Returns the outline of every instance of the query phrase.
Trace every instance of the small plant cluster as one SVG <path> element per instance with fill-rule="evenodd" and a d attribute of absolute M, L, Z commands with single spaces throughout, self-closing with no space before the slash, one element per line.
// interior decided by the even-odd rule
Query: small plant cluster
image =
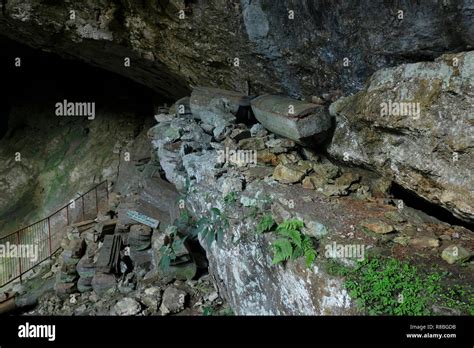
<path fill-rule="evenodd" d="M 222 242 L 223 238 L 224 231 L 230 227 L 229 222 L 227 216 L 217 208 L 213 207 L 211 210 L 209 215 L 203 217 L 197 221 L 197 232 L 202 238 L 206 240 L 208 246 L 210 246 L 213 241 Z"/>
<path fill-rule="evenodd" d="M 238 196 L 236 192 L 232 191 L 233 192 L 229 192 L 224 198 L 224 200 L 225 204 L 229 205 L 234 203 L 237 202 Z"/>
<path fill-rule="evenodd" d="M 305 258 L 307 268 L 311 266 L 315 259 L 317 254 L 312 241 L 311 238 L 302 233 L 301 231 L 304 226 L 304 222 L 296 219 L 286 220 L 277 226 L 272 216 L 270 215 L 264 215 L 256 227 L 257 233 L 271 232 L 276 225 L 275 232 L 279 238 L 273 243 L 274 255 L 272 262 L 274 264 L 282 263 L 291 260 L 295 260 L 301 257 Z"/>
<path fill-rule="evenodd" d="M 178 230 L 173 228 L 173 231 L 168 235 L 165 238 L 163 246 L 160 249 L 162 256 L 159 262 L 159 266 L 162 270 L 166 271 L 170 268 L 171 263 L 177 259 L 177 251 L 183 248 L 184 244 L 187 237 L 181 238 L 178 235 Z"/>
<path fill-rule="evenodd" d="M 359 307 L 370 315 L 429 315 L 433 313 L 433 305 L 449 308 L 474 315 L 474 290 L 458 285 L 443 286 L 442 280 L 448 275 L 442 272 L 436 272 L 425 274 L 416 267 L 406 262 L 389 258 L 371 258 L 359 262 L 355 268 L 331 265 L 328 270 L 330 273 L 345 277 L 345 286 Z"/>

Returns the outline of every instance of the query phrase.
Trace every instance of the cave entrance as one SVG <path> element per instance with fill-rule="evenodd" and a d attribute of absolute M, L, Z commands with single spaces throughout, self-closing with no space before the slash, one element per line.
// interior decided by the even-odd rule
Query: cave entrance
<path fill-rule="evenodd" d="M 464 227 L 474 232 L 474 223 L 467 222 L 460 219 L 455 216 L 449 211 L 420 197 L 399 185 L 393 182 L 391 189 L 391 193 L 395 199 L 402 199 L 405 204 L 409 207 L 420 211 L 443 222 L 447 223 L 451 225 L 455 225 Z"/>
<path fill-rule="evenodd" d="M 82 62 L 32 48 L 0 35 L 0 75 L 4 86 L 0 108 L 0 161 L 6 163 L 0 170 L 0 180 L 10 184 L 0 201 L 0 235 L 8 234 L 23 225 L 27 225 L 42 218 L 103 179 L 112 178 L 112 172 L 129 170 L 121 163 L 117 164 L 117 158 L 124 159 L 129 146 L 141 154 L 136 162 L 151 157 L 147 147 L 151 146 L 144 135 L 155 123 L 153 116 L 157 106 L 171 104 L 170 100 L 147 87 L 122 76 Z M 58 114 L 56 105 L 65 101 L 93 107 L 95 118 L 80 115 Z M 15 162 L 17 153 L 19 161 Z M 129 177 L 134 174 L 130 170 Z M 138 166 L 135 162 L 131 167 Z"/>

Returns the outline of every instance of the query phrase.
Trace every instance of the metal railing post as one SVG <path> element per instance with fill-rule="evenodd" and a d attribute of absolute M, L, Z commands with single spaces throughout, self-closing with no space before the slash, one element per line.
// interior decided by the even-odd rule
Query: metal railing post
<path fill-rule="evenodd" d="M 95 191 L 95 195 L 96 207 L 96 215 L 98 215 L 99 210 L 98 195 L 98 191 L 97 186 L 94 191 Z"/>
<path fill-rule="evenodd" d="M 19 265 L 19 274 L 20 284 L 22 281 L 22 269 L 21 256 L 17 256 Z M 19 235 L 20 231 L 17 231 L 17 246 L 21 245 L 20 244 L 20 237 Z"/>
<path fill-rule="evenodd" d="M 66 222 L 68 226 L 69 224 L 69 203 L 66 207 Z"/>
<path fill-rule="evenodd" d="M 84 199 L 84 195 L 81 196 L 82 200 L 82 215 L 83 219 L 82 219 L 84 222 L 85 218 L 85 208 Z"/>
<path fill-rule="evenodd" d="M 49 216 L 47 220 L 48 222 L 48 231 L 49 247 L 49 257 L 53 256 L 52 255 L 52 246 L 51 231 L 51 227 L 50 218 Z"/>

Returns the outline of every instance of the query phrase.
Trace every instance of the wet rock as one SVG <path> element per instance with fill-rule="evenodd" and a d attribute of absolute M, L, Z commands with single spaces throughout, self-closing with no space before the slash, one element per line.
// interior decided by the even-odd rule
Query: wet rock
<path fill-rule="evenodd" d="M 136 315 L 141 312 L 141 305 L 135 300 L 131 298 L 124 298 L 116 303 L 116 304 L 113 308 L 113 312 L 110 314 L 114 314 L 120 316 L 132 316 Z"/>
<path fill-rule="evenodd" d="M 304 178 L 305 174 L 305 170 L 300 170 L 300 166 L 290 164 L 284 165 L 286 164 L 279 164 L 275 169 L 273 173 L 273 178 L 279 182 L 287 184 L 300 182 Z"/>
<path fill-rule="evenodd" d="M 474 125 L 469 118 L 474 111 L 474 98 L 471 85 L 473 77 L 474 51 L 448 55 L 444 55 L 432 62 L 424 62 L 380 70 L 373 75 L 364 90 L 350 97 L 343 98 L 332 104 L 330 110 L 337 123 L 334 136 L 328 150 L 331 155 L 349 163 L 373 168 L 383 176 L 392 180 L 406 189 L 433 203 L 443 207 L 465 221 L 474 221 L 474 195 L 471 189 L 474 185 L 474 176 L 472 176 L 472 135 L 474 131 Z"/>
<path fill-rule="evenodd" d="M 187 296 L 187 293 L 184 291 L 171 286 L 166 289 L 163 294 L 162 303 L 160 307 L 160 310 L 163 315 L 174 314 L 180 312 L 185 309 L 185 304 Z"/>
<path fill-rule="evenodd" d="M 471 256 L 471 255 L 470 251 L 459 245 L 453 245 L 446 247 L 442 252 L 441 256 L 447 263 L 452 264 L 457 263 L 461 263 L 468 260 Z"/>
<path fill-rule="evenodd" d="M 395 231 L 394 227 L 391 225 L 381 220 L 375 219 L 368 219 L 361 222 L 360 226 L 368 230 L 368 231 L 373 232 L 377 234 L 385 234 L 390 233 Z"/>

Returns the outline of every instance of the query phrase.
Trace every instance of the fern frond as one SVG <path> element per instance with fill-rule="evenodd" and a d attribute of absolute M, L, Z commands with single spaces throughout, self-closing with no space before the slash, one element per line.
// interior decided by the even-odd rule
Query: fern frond
<path fill-rule="evenodd" d="M 258 223 L 256 232 L 259 234 L 270 231 L 275 224 L 275 222 L 272 215 L 267 214 L 263 216 L 259 223 Z"/>

